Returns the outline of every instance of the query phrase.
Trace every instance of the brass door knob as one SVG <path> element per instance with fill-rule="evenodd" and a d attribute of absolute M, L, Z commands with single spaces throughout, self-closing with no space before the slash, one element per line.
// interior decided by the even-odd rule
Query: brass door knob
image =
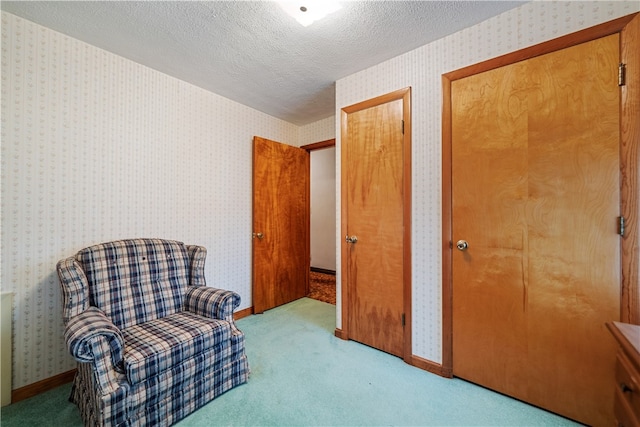
<path fill-rule="evenodd" d="M 458 250 L 463 251 L 467 250 L 469 246 L 467 241 L 463 240 L 459 240 L 456 245 L 456 246 Z"/>

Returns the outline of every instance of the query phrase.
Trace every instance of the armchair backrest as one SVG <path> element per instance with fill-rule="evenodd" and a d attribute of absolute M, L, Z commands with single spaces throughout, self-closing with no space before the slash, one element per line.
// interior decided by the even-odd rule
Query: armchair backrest
<path fill-rule="evenodd" d="M 103 243 L 80 250 L 75 257 L 86 275 L 89 288 L 89 305 L 97 307 L 103 311 L 120 330 L 131 326 L 182 311 L 184 299 L 190 279 L 190 261 L 186 246 L 181 242 L 159 239 L 131 239 Z"/>

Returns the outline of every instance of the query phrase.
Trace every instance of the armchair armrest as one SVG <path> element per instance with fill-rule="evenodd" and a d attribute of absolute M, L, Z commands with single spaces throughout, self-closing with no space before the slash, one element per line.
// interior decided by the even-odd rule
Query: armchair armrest
<path fill-rule="evenodd" d="M 225 320 L 233 323 L 233 311 L 240 305 L 241 297 L 236 293 L 231 291 L 202 286 L 200 287 L 189 287 L 186 294 L 185 301 L 185 310 L 204 316 L 212 318 Z"/>
<path fill-rule="evenodd" d="M 89 362 L 98 360 L 106 357 L 104 346 L 99 344 L 103 340 L 107 342 L 111 355 L 111 363 L 117 371 L 123 372 L 123 361 L 124 339 L 119 329 L 106 316 L 101 310 L 95 307 L 89 307 L 86 311 L 70 319 L 65 329 L 65 341 L 72 356 L 79 362 Z"/>
<path fill-rule="evenodd" d="M 66 326 L 72 317 L 79 315 L 89 307 L 88 284 L 86 276 L 77 260 L 73 257 L 69 257 L 58 262 L 56 267 L 62 289 L 63 299 L 63 321 Z"/>

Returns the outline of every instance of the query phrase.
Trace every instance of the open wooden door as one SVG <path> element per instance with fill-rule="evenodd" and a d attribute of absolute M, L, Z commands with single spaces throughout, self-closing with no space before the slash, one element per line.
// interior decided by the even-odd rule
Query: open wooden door
<path fill-rule="evenodd" d="M 253 304 L 255 314 L 267 310 L 303 297 L 307 294 L 309 274 L 309 154 L 306 150 L 262 138 L 254 136 L 253 171 Z"/>

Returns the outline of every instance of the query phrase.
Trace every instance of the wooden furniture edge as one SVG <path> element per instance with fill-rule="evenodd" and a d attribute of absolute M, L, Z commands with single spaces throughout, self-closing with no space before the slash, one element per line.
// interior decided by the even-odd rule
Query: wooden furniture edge
<path fill-rule="evenodd" d="M 627 338 L 623 332 L 617 327 L 616 323 L 622 323 L 620 322 L 606 322 L 606 326 L 614 337 L 624 352 L 636 366 L 640 367 L 640 357 L 638 357 L 638 351 L 630 341 Z"/>
<path fill-rule="evenodd" d="M 31 384 L 19 388 L 12 391 L 11 396 L 11 404 L 24 400 L 50 390 L 73 381 L 77 369 L 73 369 Z"/>

